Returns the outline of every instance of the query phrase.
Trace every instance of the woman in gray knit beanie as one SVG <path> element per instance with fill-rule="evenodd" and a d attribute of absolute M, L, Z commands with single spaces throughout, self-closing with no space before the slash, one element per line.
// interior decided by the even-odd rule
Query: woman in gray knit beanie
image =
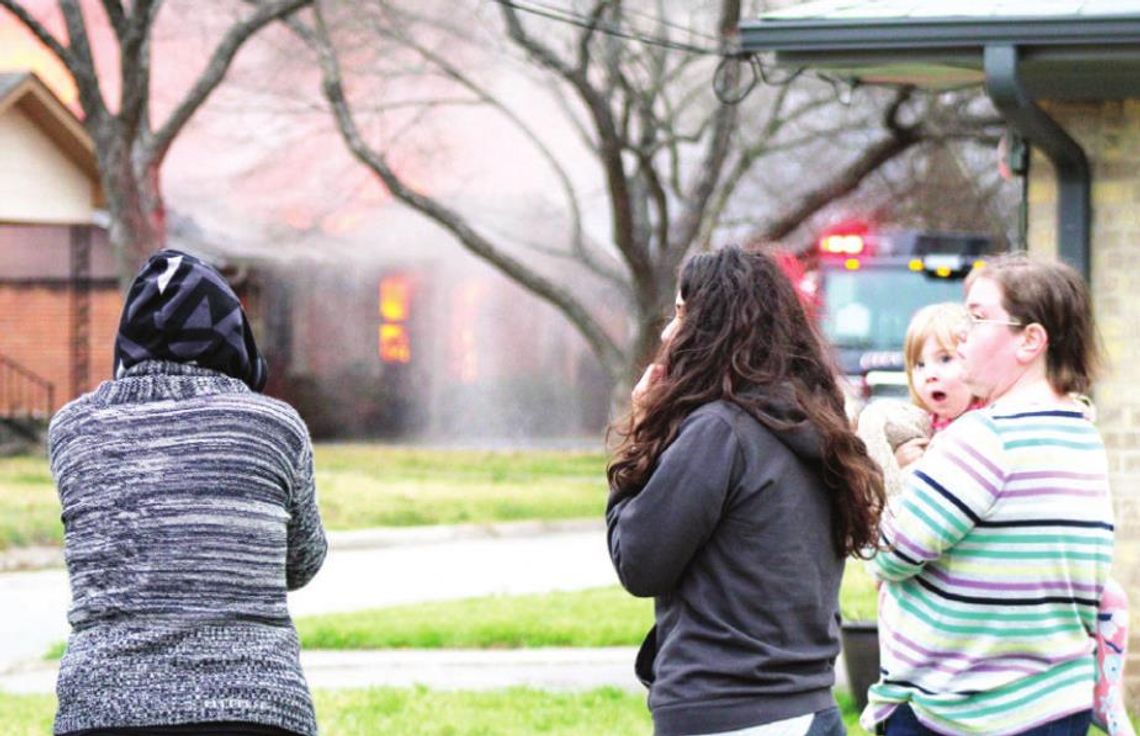
<path fill-rule="evenodd" d="M 51 467 L 61 500 L 67 563 L 73 599 L 69 614 L 72 631 L 60 668 L 55 733 L 70 736 L 105 736 L 181 734 L 243 736 L 316 735 L 317 727 L 310 693 L 300 667 L 298 639 L 286 606 L 286 591 L 305 586 L 322 564 L 327 546 L 315 499 L 311 442 L 305 424 L 290 406 L 261 394 L 267 373 L 239 301 L 220 273 L 191 255 L 168 249 L 153 255 L 137 276 L 127 297 L 115 347 L 115 378 L 62 408 L 48 430 Z"/>

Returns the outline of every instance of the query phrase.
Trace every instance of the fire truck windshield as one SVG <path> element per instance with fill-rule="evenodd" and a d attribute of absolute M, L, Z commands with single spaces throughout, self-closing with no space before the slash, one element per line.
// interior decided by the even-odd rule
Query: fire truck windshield
<path fill-rule="evenodd" d="M 946 301 L 960 302 L 963 298 L 963 283 L 959 280 L 935 278 L 903 268 L 882 268 L 868 267 L 855 271 L 829 270 L 824 273 L 824 309 L 822 325 L 826 337 L 836 348 L 860 350 L 901 350 L 907 326 L 914 312 L 928 304 Z"/>

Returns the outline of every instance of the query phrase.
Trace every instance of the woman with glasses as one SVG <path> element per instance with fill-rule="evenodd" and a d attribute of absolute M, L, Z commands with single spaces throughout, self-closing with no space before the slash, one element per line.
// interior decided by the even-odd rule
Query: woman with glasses
<path fill-rule="evenodd" d="M 916 465 L 902 494 L 881 526 L 883 549 L 873 562 L 874 574 L 884 583 L 880 603 L 881 680 L 871 688 L 862 723 L 889 735 L 952 734 L 1085 736 L 1091 719 L 1095 665 L 1092 641 L 1100 598 L 1107 579 L 1113 548 L 1113 522 L 1103 441 L 1084 410 L 1070 395 L 1088 393 L 1100 361 L 1087 287 L 1079 275 L 1067 266 L 1008 256 L 972 273 L 966 283 L 968 316 L 960 329 L 964 381 L 988 406 L 963 416 L 944 431 Z"/>

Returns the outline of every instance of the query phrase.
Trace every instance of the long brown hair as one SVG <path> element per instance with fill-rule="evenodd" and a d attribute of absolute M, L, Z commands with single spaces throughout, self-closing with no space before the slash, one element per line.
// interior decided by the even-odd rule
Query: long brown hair
<path fill-rule="evenodd" d="M 719 399 L 736 403 L 768 428 L 780 431 L 808 422 L 821 435 L 823 453 L 821 477 L 831 493 L 833 512 L 833 539 L 838 553 L 858 554 L 877 545 L 878 523 L 885 500 L 881 470 L 869 456 L 847 420 L 833 365 L 823 348 L 817 329 L 808 319 L 792 285 L 771 256 L 730 247 L 691 257 L 681 269 L 679 291 L 684 304 L 684 317 L 676 333 L 660 349 L 655 361 L 665 367 L 663 376 L 649 389 L 638 412 L 616 422 L 610 429 L 620 438 L 606 471 L 613 494 L 634 494 L 645 484 L 663 450 L 675 439 L 681 422 L 698 407 Z M 774 402 L 796 406 L 791 414 L 778 419 L 769 411 Z"/>

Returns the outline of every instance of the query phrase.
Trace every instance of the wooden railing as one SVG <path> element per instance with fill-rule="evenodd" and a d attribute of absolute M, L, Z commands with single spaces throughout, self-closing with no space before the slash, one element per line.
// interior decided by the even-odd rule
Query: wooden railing
<path fill-rule="evenodd" d="M 49 419 L 54 406 L 54 384 L 5 356 L 0 355 L 0 419 Z"/>

